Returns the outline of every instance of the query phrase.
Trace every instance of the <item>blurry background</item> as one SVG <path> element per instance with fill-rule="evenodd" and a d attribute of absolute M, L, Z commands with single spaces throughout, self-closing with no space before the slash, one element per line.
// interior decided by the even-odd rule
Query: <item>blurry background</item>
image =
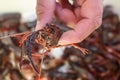
<path fill-rule="evenodd" d="M 85 48 L 89 50 L 89 54 L 87 55 L 83 55 L 78 49 L 71 47 L 66 47 L 53 49 L 48 56 L 46 55 L 44 59 L 44 61 L 40 67 L 41 57 L 35 58 L 35 64 L 40 68 L 42 69 L 42 75 L 41 73 L 42 79 L 39 80 L 42 80 L 120 80 L 120 22 L 119 18 L 120 14 L 120 4 L 119 6 L 120 0 L 104 0 L 104 5 L 112 5 L 104 7 L 103 20 L 101 27 L 95 31 L 87 38 L 82 42 L 77 45 Z M 33 30 L 36 24 L 36 16 L 35 12 L 36 4 L 36 0 L 0 0 L 0 38 L 3 36 L 6 36 L 11 34 L 15 34 L 27 31 L 29 31 Z M 20 70 L 20 66 L 19 64 L 21 60 L 21 52 L 20 43 L 19 43 L 23 35 L 22 36 L 12 37 L 8 37 L 4 39 L 0 39 L 0 76 L 0 80 L 38 80 L 38 76 L 36 73 L 32 68 L 29 63 L 29 60 L 22 58 L 23 62 L 22 63 L 23 66 Z M 112 7 L 113 5 L 114 9 Z"/>
<path fill-rule="evenodd" d="M 25 19 L 29 17 L 29 18 L 33 17 L 31 18 L 35 18 L 35 12 L 36 4 L 36 0 L 0 0 L 0 13 L 13 12 L 20 12 L 21 13 L 23 18 Z"/>
<path fill-rule="evenodd" d="M 0 0 L 0 13 L 3 12 L 20 12 L 24 15 L 23 16 L 35 14 L 35 12 L 36 0 Z M 115 11 L 117 11 L 120 15 L 120 9 L 119 11 L 120 7 L 120 0 L 104 0 L 104 4 L 107 5 L 105 4 L 110 4 L 114 6 L 115 7 Z"/>

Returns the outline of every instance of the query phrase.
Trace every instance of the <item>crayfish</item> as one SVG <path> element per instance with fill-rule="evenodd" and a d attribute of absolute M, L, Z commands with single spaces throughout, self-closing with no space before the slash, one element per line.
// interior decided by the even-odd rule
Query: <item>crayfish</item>
<path fill-rule="evenodd" d="M 33 32 L 29 32 L 25 34 L 20 42 L 22 49 L 22 57 L 20 65 L 21 67 L 27 64 L 31 64 L 32 67 L 36 73 L 40 74 L 40 71 L 37 66 L 36 66 L 32 57 L 41 57 L 48 54 L 49 53 L 51 49 L 59 47 L 61 47 L 61 45 L 57 45 L 60 38 L 64 31 L 64 30 L 61 29 L 57 26 L 53 24 L 47 24 L 43 29 Z M 82 54 L 86 54 L 88 53 L 86 49 L 80 47 L 75 44 L 69 44 L 72 46 L 82 51 L 84 53 Z M 41 53 L 38 53 L 39 52 Z"/>

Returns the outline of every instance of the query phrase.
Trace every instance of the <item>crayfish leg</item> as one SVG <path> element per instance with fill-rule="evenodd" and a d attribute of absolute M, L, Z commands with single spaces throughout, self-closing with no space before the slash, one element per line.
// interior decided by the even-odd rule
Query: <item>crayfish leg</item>
<path fill-rule="evenodd" d="M 40 73 L 38 68 L 34 63 L 33 58 L 32 60 L 32 56 L 28 56 L 29 59 L 32 67 L 34 71 L 38 74 Z"/>
<path fill-rule="evenodd" d="M 88 50 L 79 46 L 76 44 L 72 44 L 72 46 L 78 49 L 85 55 L 89 54 L 88 53 Z"/>

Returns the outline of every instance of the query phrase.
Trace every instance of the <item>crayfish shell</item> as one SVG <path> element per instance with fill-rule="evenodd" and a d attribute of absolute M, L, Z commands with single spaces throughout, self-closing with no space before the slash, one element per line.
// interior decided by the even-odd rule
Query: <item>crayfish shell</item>
<path fill-rule="evenodd" d="M 55 47 L 57 45 L 60 38 L 63 32 L 60 28 L 55 25 L 51 24 L 48 24 L 47 26 L 37 32 L 39 32 L 37 39 L 36 37 L 36 42 L 39 44 L 44 46 L 48 48 L 53 47 Z"/>

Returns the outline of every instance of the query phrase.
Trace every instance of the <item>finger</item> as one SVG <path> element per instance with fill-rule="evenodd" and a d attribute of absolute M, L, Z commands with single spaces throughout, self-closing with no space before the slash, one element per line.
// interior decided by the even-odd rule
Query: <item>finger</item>
<path fill-rule="evenodd" d="M 63 34 L 60 39 L 58 43 L 58 45 L 70 45 L 68 44 L 78 43 L 79 42 L 79 38 L 77 33 L 72 30 L 70 31 L 68 31 L 64 33 Z"/>
<path fill-rule="evenodd" d="M 38 30 L 40 26 L 45 26 L 46 24 L 51 22 L 53 17 L 56 3 L 56 0 L 37 0 L 36 12 L 37 16 L 37 21 L 39 21 L 39 24 L 36 26 L 36 30 Z"/>
<path fill-rule="evenodd" d="M 66 8 L 62 8 L 62 6 L 58 4 L 56 4 L 55 14 L 58 19 L 64 23 L 69 26 L 70 25 L 72 25 L 76 23 L 77 21 L 75 16 L 72 10 Z"/>
<path fill-rule="evenodd" d="M 56 0 L 37 0 L 37 2 L 36 11 L 38 20 L 41 19 L 46 18 L 47 15 L 47 17 L 51 15 L 52 15 L 55 9 L 56 2 L 54 1 Z"/>
<path fill-rule="evenodd" d="M 63 8 L 67 8 L 72 10 L 73 8 L 71 4 L 70 5 L 69 0 L 58 0 L 59 4 L 60 3 Z"/>
<path fill-rule="evenodd" d="M 37 21 L 36 28 L 35 26 L 35 31 L 37 31 L 44 28 L 45 24 L 45 23 L 41 21 Z"/>

